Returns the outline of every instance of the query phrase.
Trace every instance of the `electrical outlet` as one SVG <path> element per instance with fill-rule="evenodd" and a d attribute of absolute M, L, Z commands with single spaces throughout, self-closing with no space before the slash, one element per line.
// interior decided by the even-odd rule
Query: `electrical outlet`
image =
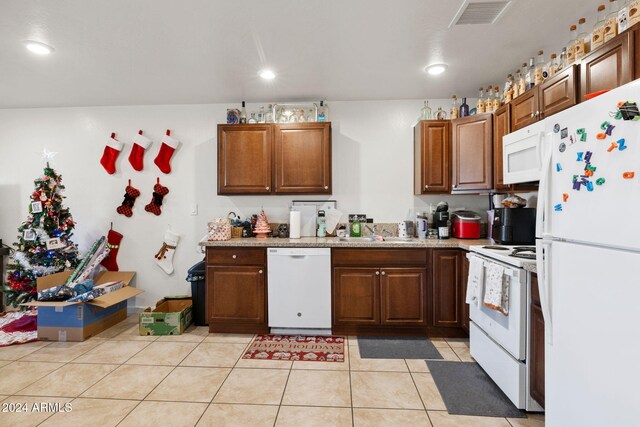
<path fill-rule="evenodd" d="M 198 204 L 192 204 L 191 206 L 190 215 L 193 216 L 197 216 L 198 214 Z"/>

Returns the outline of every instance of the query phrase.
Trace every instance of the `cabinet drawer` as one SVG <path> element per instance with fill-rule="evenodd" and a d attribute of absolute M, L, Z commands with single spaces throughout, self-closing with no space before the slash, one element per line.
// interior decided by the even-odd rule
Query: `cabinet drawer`
<path fill-rule="evenodd" d="M 377 267 L 386 266 L 403 266 L 405 265 L 418 266 L 427 264 L 427 249 L 361 249 L 346 248 L 342 249 L 332 249 L 332 259 L 333 265 L 358 266 L 372 266 Z"/>
<path fill-rule="evenodd" d="M 225 247 L 223 248 L 208 248 L 206 260 L 207 264 L 228 265 L 264 265 L 266 262 L 265 248 L 252 248 L 230 247 Z"/>

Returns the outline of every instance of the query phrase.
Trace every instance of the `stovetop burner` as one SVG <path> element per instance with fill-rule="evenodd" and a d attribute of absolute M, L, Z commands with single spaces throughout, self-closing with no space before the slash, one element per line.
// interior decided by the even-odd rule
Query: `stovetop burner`
<path fill-rule="evenodd" d="M 493 245 L 482 246 L 483 249 L 497 250 L 504 251 L 510 250 L 511 249 L 503 246 Z"/>
<path fill-rule="evenodd" d="M 528 259 L 535 260 L 536 258 L 536 248 L 534 247 L 515 247 L 510 255 L 510 256 L 518 258 Z"/>

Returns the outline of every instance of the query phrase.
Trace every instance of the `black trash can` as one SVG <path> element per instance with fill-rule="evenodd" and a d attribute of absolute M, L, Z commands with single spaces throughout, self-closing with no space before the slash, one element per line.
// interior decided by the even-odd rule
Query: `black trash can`
<path fill-rule="evenodd" d="M 205 262 L 201 261 L 191 267 L 188 271 L 187 281 L 191 282 L 191 286 L 193 307 L 193 318 L 196 326 L 205 326 L 207 323 L 205 317 L 205 298 L 206 300 L 205 291 Z"/>

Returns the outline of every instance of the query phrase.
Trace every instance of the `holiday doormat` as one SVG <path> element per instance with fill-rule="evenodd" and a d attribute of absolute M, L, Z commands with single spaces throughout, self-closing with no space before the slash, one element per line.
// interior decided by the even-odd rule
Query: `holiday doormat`
<path fill-rule="evenodd" d="M 518 409 L 480 366 L 474 362 L 432 361 L 426 361 L 434 381 L 441 395 L 449 414 L 460 415 L 518 418 L 526 418 L 526 413 Z"/>
<path fill-rule="evenodd" d="M 344 362 L 344 337 L 330 336 L 302 336 L 298 335 L 294 336 L 284 335 L 260 335 L 256 336 L 243 356 L 244 359 L 278 360 L 293 361 L 307 361 L 340 362 Z"/>
<path fill-rule="evenodd" d="M 37 340 L 37 310 L 30 310 L 28 311 L 21 311 L 2 313 L 0 315 L 0 347 L 16 344 L 21 344 Z"/>

